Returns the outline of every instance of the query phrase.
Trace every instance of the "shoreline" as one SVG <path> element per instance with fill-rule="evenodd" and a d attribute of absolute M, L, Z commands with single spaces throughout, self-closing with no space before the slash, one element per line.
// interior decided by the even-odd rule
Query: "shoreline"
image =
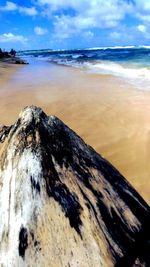
<path fill-rule="evenodd" d="M 62 120 L 78 134 L 99 153 L 113 164 L 136 189 L 149 204 L 150 202 L 149 189 L 150 184 L 149 179 L 150 170 L 149 163 L 149 142 L 150 122 L 148 114 L 150 114 L 150 93 L 147 91 L 141 91 L 135 89 L 127 83 L 110 75 L 101 75 L 86 73 L 80 70 L 49 63 L 36 61 L 25 67 L 18 68 L 10 74 L 9 81 L 7 76 L 3 85 L 3 90 L 0 90 L 0 123 L 10 125 L 15 121 L 20 111 L 27 105 L 36 105 L 41 107 L 48 115 L 55 115 Z"/>

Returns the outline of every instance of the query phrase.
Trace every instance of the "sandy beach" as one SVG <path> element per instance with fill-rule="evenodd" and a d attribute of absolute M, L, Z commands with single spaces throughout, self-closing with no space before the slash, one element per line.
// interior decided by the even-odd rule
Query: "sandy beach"
<path fill-rule="evenodd" d="M 11 66 L 0 64 L 0 123 L 7 125 L 12 124 L 18 117 L 19 112 L 27 105 L 36 105 L 42 107 L 47 114 L 57 116 L 82 137 L 87 143 L 95 148 L 97 152 L 110 161 L 126 178 L 132 184 L 148 203 L 150 203 L 150 178 L 149 150 L 150 142 L 150 92 L 137 89 L 122 79 L 108 75 L 104 75 L 89 73 L 84 70 L 65 66 L 62 66 L 34 59 L 30 65 L 16 66 Z"/>
<path fill-rule="evenodd" d="M 0 84 L 1 86 L 10 79 L 13 74 L 17 70 L 19 66 L 17 66 L 17 65 L 4 62 L 0 61 Z M 2 88 L 1 89 L 2 91 Z"/>

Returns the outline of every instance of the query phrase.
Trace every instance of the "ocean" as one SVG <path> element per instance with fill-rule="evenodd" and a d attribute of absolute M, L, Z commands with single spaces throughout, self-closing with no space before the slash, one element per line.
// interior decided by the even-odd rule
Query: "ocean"
<path fill-rule="evenodd" d="M 74 67 L 82 69 L 86 71 L 98 74 L 108 74 L 113 75 L 124 78 L 129 82 L 134 84 L 137 88 L 141 88 L 141 86 L 143 90 L 150 90 L 150 46 L 119 46 L 115 47 L 100 47 L 84 49 L 68 50 L 52 50 L 48 49 L 42 50 L 35 50 L 21 51 L 17 54 L 24 57 L 35 57 L 41 60 L 46 60 L 55 63 Z"/>

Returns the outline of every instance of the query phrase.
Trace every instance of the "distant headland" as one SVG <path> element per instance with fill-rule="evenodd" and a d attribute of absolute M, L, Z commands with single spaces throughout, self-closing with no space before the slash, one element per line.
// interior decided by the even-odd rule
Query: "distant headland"
<path fill-rule="evenodd" d="M 0 47 L 0 61 L 7 62 L 5 63 L 20 64 L 28 64 L 26 61 L 17 56 L 16 55 L 17 52 L 13 49 L 12 48 L 9 52 L 4 50 L 3 51 Z"/>

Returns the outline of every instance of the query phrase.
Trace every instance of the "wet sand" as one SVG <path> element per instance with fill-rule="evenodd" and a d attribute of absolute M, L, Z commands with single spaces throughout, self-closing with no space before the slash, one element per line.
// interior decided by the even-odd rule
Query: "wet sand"
<path fill-rule="evenodd" d="M 1 86 L 10 79 L 10 78 L 15 72 L 18 68 L 18 66 L 13 64 L 8 63 L 1 61 L 0 62 L 0 86 Z"/>
<path fill-rule="evenodd" d="M 103 156 L 107 159 L 123 174 L 145 199 L 150 204 L 150 166 L 149 162 L 150 130 L 150 92 L 139 90 L 128 84 L 125 80 L 108 75 L 98 75 L 74 68 L 55 65 L 48 62 L 40 62 L 35 60 L 29 65 L 18 67 L 13 75 L 9 75 L 5 81 L 0 79 L 0 123 L 7 125 L 11 124 L 18 118 L 18 114 L 23 107 L 30 105 L 37 105 L 43 108 L 45 112 L 51 115 L 56 115 L 81 136 L 86 142 L 92 146 Z"/>

